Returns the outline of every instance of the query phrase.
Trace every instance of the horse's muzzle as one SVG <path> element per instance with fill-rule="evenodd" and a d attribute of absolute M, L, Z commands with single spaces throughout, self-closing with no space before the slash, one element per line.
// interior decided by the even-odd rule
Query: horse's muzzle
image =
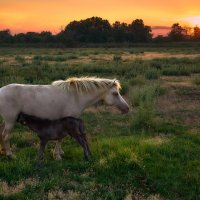
<path fill-rule="evenodd" d="M 130 109 L 129 106 L 125 106 L 127 107 L 120 108 L 122 114 L 124 114 L 128 113 Z"/>

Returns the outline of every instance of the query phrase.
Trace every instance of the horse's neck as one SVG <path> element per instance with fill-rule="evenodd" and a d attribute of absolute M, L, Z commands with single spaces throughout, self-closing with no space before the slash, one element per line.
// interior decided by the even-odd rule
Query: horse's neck
<path fill-rule="evenodd" d="M 81 95 L 79 96 L 80 104 L 82 111 L 88 107 L 92 106 L 93 105 L 102 99 L 102 97 L 105 92 L 105 90 L 100 90 L 98 91 L 94 91 L 94 92 L 83 95 Z"/>

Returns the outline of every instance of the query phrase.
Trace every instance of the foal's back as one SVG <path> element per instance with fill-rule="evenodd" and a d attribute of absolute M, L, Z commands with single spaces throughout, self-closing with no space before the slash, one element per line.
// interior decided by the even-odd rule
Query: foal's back
<path fill-rule="evenodd" d="M 83 132 L 84 130 L 84 126 L 82 121 L 83 120 L 72 117 L 66 117 L 56 120 L 42 119 L 34 116 L 28 115 L 24 113 L 20 113 L 18 120 L 21 124 L 26 125 L 32 130 L 38 134 L 38 135 L 41 139 L 45 139 L 52 140 L 61 139 L 67 135 L 68 134 L 72 136 L 75 134 L 78 134 Z"/>

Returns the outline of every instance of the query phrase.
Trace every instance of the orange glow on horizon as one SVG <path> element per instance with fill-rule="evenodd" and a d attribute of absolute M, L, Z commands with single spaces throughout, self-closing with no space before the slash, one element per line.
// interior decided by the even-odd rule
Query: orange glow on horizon
<path fill-rule="evenodd" d="M 194 27 L 195 26 L 199 26 L 200 28 L 200 16 L 189 16 L 191 17 L 186 17 L 185 20 L 186 21 L 190 24 L 189 25 Z"/>
<path fill-rule="evenodd" d="M 143 19 L 145 24 L 151 26 L 170 26 L 174 23 L 178 22 L 183 23 L 189 23 L 193 26 L 200 25 L 200 1 L 194 0 L 187 0 L 167 1 L 153 0 L 149 1 L 145 0 L 136 1 L 130 0 L 103 0 L 99 1 L 89 0 L 20 0 L 0 0 L 0 30 L 8 28 L 14 33 L 33 31 L 39 32 L 42 31 L 50 31 L 54 34 L 58 32 L 63 28 L 71 21 L 85 19 L 94 16 L 98 16 L 104 19 L 108 19 L 111 24 L 117 21 L 131 23 L 135 18 Z"/>

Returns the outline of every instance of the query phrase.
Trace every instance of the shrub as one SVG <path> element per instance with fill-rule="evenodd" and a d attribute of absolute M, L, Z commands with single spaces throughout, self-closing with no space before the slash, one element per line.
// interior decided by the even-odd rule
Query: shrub
<path fill-rule="evenodd" d="M 135 130 L 148 129 L 154 128 L 155 124 L 154 125 L 155 109 L 154 102 L 147 102 L 149 103 L 145 103 L 141 105 L 140 105 L 136 113 L 131 119 L 131 129 Z"/>
<path fill-rule="evenodd" d="M 196 85 L 200 85 L 200 77 L 196 77 L 191 81 Z"/>
<path fill-rule="evenodd" d="M 164 75 L 171 76 L 183 76 L 181 75 L 189 76 L 191 72 L 189 68 L 177 66 L 171 66 L 173 67 L 169 67 L 162 70 L 162 74 Z"/>
<path fill-rule="evenodd" d="M 15 60 L 22 63 L 25 62 L 25 58 L 21 56 L 17 56 L 16 55 Z"/>
<path fill-rule="evenodd" d="M 67 58 L 68 60 L 73 59 L 77 59 L 79 57 L 75 55 L 68 55 Z"/>
<path fill-rule="evenodd" d="M 153 102 L 155 98 L 155 97 L 160 96 L 166 93 L 166 89 L 158 85 L 153 85 L 151 86 L 145 86 L 141 88 L 140 87 L 135 89 L 130 92 L 130 96 L 129 97 L 132 104 L 132 105 L 139 106 L 145 103 Z"/>
<path fill-rule="evenodd" d="M 156 69 L 150 69 L 146 71 L 145 76 L 146 79 L 153 80 L 158 79 L 160 76 L 160 72 Z"/>
<path fill-rule="evenodd" d="M 139 75 L 140 76 L 137 76 L 133 78 L 129 81 L 130 85 L 133 85 L 131 86 L 136 85 L 143 85 L 145 82 L 145 78 L 143 76 Z"/>
<path fill-rule="evenodd" d="M 124 95 L 128 92 L 129 86 L 128 82 L 122 82 L 122 85 L 121 94 Z"/>
<path fill-rule="evenodd" d="M 122 61 L 122 56 L 120 55 L 114 55 L 113 57 L 113 61 Z"/>

